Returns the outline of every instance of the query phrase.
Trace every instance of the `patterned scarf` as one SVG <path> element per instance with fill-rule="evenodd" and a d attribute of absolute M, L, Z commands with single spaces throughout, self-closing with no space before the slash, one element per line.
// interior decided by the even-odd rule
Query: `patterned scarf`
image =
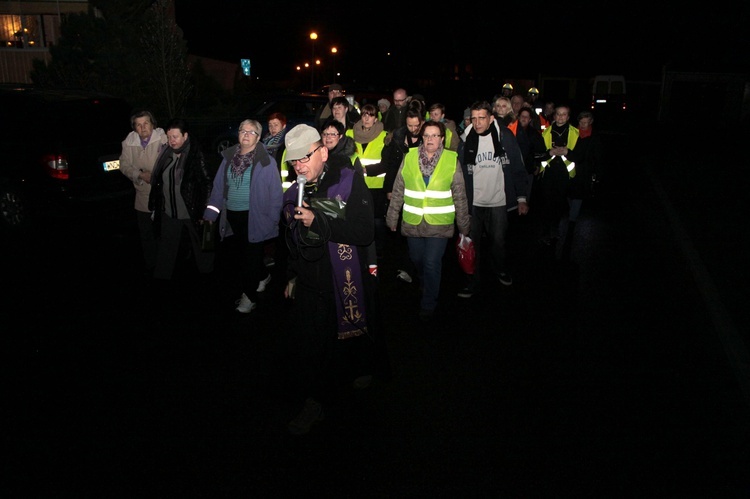
<path fill-rule="evenodd" d="M 246 154 L 241 154 L 240 147 L 238 147 L 232 159 L 231 170 L 231 177 L 235 182 L 235 186 L 238 187 L 242 184 L 244 173 L 254 162 L 255 150 L 254 149 Z"/>
<path fill-rule="evenodd" d="M 423 144 L 418 145 L 419 162 L 420 170 L 423 176 L 427 177 L 431 177 L 444 149 L 441 143 L 432 158 L 428 158 Z"/>
<path fill-rule="evenodd" d="M 271 148 L 276 145 L 280 143 L 281 139 L 284 129 L 281 129 L 283 130 L 276 134 L 271 136 L 271 135 L 268 136 L 263 139 L 263 143 L 267 146 Z"/>

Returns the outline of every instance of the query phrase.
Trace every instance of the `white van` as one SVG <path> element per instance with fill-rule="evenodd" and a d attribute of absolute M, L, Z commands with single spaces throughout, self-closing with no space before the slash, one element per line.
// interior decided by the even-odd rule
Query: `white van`
<path fill-rule="evenodd" d="M 626 83 L 623 75 L 596 75 L 593 81 L 592 89 L 591 110 L 597 110 L 624 111 L 627 109 L 626 88 Z"/>

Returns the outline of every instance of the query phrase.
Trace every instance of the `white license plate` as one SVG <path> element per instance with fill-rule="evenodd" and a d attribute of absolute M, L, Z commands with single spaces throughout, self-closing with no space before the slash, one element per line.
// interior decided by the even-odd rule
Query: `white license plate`
<path fill-rule="evenodd" d="M 102 163 L 104 171 L 120 170 L 120 165 L 119 158 L 118 160 L 110 161 L 106 161 Z"/>

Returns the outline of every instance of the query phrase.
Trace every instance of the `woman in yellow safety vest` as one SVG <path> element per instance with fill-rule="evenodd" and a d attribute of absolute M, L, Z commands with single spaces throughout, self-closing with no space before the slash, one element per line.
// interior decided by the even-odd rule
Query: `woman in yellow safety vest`
<path fill-rule="evenodd" d="M 542 134 L 547 152 L 540 165 L 539 182 L 540 208 L 542 232 L 540 241 L 545 245 L 550 245 L 559 239 L 565 227 L 561 227 L 563 216 L 568 214 L 567 191 L 570 179 L 576 176 L 574 148 L 575 150 L 579 135 L 579 130 L 569 123 L 570 107 L 561 104 L 555 108 L 555 121 L 550 127 L 546 128 Z"/>
<path fill-rule="evenodd" d="M 401 232 L 407 239 L 410 257 L 414 264 L 423 286 L 419 316 L 422 321 L 432 320 L 436 309 L 442 273 L 442 260 L 448 240 L 454 237 L 455 224 L 461 234 L 468 236 L 470 229 L 470 218 L 464 180 L 457 153 L 444 148 L 445 125 L 441 122 L 429 120 L 422 127 L 422 144 L 407 153 L 396 177 L 386 218 L 386 224 L 393 232 L 397 229 L 399 218 L 402 217 Z"/>
<path fill-rule="evenodd" d="M 366 183 L 372 196 L 375 227 L 375 245 L 378 258 L 383 256 L 387 231 L 384 220 L 388 202 L 386 194 L 383 188 L 386 174 L 386 166 L 382 161 L 382 154 L 387 134 L 384 130 L 383 124 L 377 119 L 377 108 L 372 104 L 365 104 L 361 109 L 361 118 L 351 129 L 346 131 L 346 135 L 354 139 L 357 155 L 364 169 Z"/>

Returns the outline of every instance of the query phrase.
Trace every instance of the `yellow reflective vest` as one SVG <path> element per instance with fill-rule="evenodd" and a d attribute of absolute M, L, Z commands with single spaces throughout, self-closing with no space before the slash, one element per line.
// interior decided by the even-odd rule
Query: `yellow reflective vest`
<path fill-rule="evenodd" d="M 287 150 L 285 149 L 282 154 L 281 162 L 280 167 L 281 180 L 282 184 L 282 190 L 285 192 L 292 184 L 296 182 L 296 178 L 294 176 L 294 170 L 291 166 L 286 160 L 286 154 Z"/>
<path fill-rule="evenodd" d="M 370 142 L 364 150 L 361 143 L 355 141 L 356 154 L 359 158 L 365 172 L 365 181 L 369 189 L 381 189 L 384 187 L 385 173 L 375 176 L 367 176 L 366 171 L 366 167 L 370 165 L 379 163 L 381 161 L 382 151 L 385 145 L 385 138 L 388 132 L 382 131 L 377 137 Z M 354 130 L 348 129 L 345 134 L 354 140 Z"/>
<path fill-rule="evenodd" d="M 579 135 L 579 130 L 573 126 L 569 126 L 567 141 L 566 147 L 571 150 L 575 148 Z M 542 133 L 545 145 L 548 150 L 552 148 L 552 126 L 548 126 Z M 560 156 L 564 163 L 569 174 L 569 178 L 574 178 L 576 174 L 575 166 L 575 162 L 569 160 L 564 156 Z M 540 173 L 543 173 L 545 169 L 555 157 L 554 155 L 548 160 L 541 162 Z"/>
<path fill-rule="evenodd" d="M 419 225 L 423 218 L 429 225 L 450 225 L 454 223 L 455 217 L 455 206 L 453 200 L 451 187 L 457 164 L 457 152 L 444 149 L 427 186 L 419 167 L 418 148 L 412 148 L 405 157 L 402 172 L 404 180 L 404 192 L 403 221 L 412 225 Z"/>

